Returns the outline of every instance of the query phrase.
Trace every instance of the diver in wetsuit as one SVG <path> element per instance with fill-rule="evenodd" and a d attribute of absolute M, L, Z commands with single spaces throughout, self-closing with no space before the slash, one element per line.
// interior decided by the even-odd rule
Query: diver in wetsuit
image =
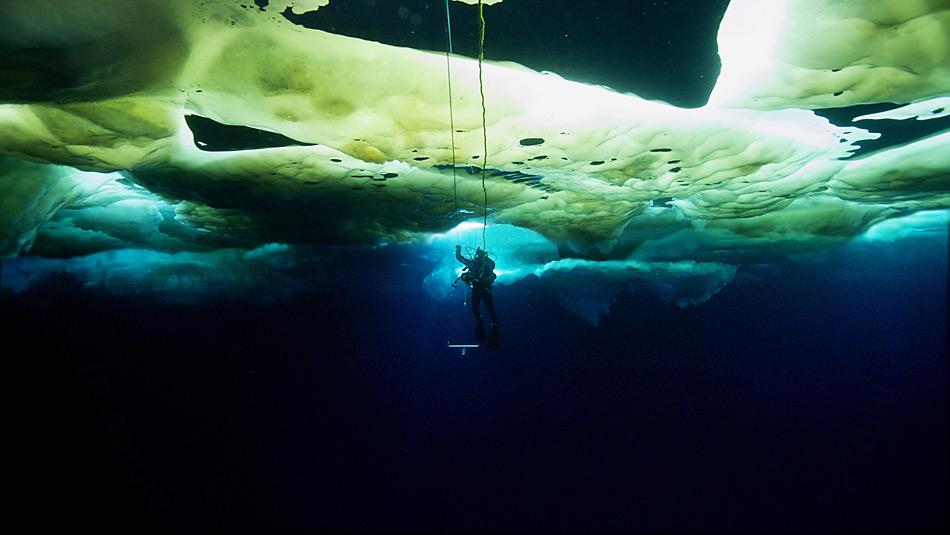
<path fill-rule="evenodd" d="M 456 245 L 456 259 L 466 266 L 460 279 L 471 287 L 471 301 L 472 311 L 476 321 L 476 337 L 480 341 L 485 340 L 484 326 L 480 310 L 480 304 L 483 300 L 491 322 L 493 333 L 497 326 L 497 319 L 492 297 L 491 288 L 496 276 L 494 272 L 495 263 L 481 248 L 477 249 L 473 258 L 468 258 L 461 254 L 461 246 Z"/>

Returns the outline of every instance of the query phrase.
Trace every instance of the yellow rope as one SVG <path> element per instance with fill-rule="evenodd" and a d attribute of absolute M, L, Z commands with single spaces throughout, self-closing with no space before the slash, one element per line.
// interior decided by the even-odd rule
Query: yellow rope
<path fill-rule="evenodd" d="M 483 243 L 482 249 L 487 251 L 486 238 L 487 222 L 488 200 L 486 184 L 487 162 L 487 132 L 486 111 L 482 65 L 484 56 L 484 45 L 485 23 L 482 0 L 479 0 L 478 4 L 479 24 L 479 53 L 478 58 L 479 78 L 482 112 L 483 140 L 483 161 L 481 179 L 484 199 L 482 239 Z"/>

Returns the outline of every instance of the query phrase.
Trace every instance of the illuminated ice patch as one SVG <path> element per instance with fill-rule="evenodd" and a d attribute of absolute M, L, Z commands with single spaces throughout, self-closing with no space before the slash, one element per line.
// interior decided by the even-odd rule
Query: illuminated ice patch
<path fill-rule="evenodd" d="M 922 211 L 900 218 L 883 221 L 868 229 L 859 239 L 863 241 L 874 242 L 892 242 L 908 236 L 946 236 L 947 230 L 950 226 L 950 210 L 940 210 L 936 211 Z"/>

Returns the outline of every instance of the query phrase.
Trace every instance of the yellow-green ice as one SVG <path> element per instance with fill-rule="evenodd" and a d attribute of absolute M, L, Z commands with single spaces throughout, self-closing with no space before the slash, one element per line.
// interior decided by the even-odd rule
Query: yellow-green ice
<path fill-rule="evenodd" d="M 4 0 L 0 8 L 0 252 L 7 257 L 31 253 L 61 258 L 111 249 L 139 248 L 172 253 L 253 248 L 268 244 L 376 243 L 425 240 L 456 225 L 445 54 L 386 45 L 292 25 L 278 14 L 288 6 L 299 12 L 321 8 L 328 1 L 275 2 L 265 11 L 226 0 Z M 521 182 L 496 175 L 488 177 L 489 224 L 528 228 L 564 249 L 622 260 L 645 258 L 682 261 L 728 258 L 729 251 L 768 256 L 816 249 L 858 236 L 881 221 L 950 207 L 950 131 L 847 161 L 859 141 L 876 138 L 875 120 L 928 120 L 950 114 L 950 0 L 732 0 L 717 36 L 723 69 L 707 106 L 685 109 L 534 71 L 517 64 L 487 61 L 484 70 L 489 169 L 542 177 Z M 481 165 L 483 136 L 476 60 L 451 57 L 456 154 L 459 166 Z M 201 151 L 184 119 L 189 114 L 277 133 L 311 145 L 224 152 Z M 814 114 L 813 109 L 885 102 L 906 105 L 841 128 Z M 480 176 L 460 171 L 457 186 L 460 208 L 474 220 L 483 208 Z"/>

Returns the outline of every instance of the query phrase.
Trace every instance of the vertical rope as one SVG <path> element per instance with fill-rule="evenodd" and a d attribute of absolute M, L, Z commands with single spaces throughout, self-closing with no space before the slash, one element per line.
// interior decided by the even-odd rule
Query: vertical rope
<path fill-rule="evenodd" d="M 456 152 L 453 100 L 450 57 L 453 50 L 449 0 L 445 0 L 447 35 L 447 45 L 446 60 L 450 122 L 452 161 L 453 189 L 454 212 L 457 223 L 461 223 L 461 216 L 458 205 L 457 178 L 456 163 L 457 165 Z M 458 233 L 456 233 L 456 240 L 459 245 L 460 239 Z"/>
<path fill-rule="evenodd" d="M 479 86 L 481 99 L 483 135 L 483 161 L 481 178 L 484 200 L 482 238 L 482 249 L 487 251 L 486 238 L 488 201 L 486 184 L 487 162 L 487 126 L 483 74 L 484 45 L 485 27 L 485 20 L 483 10 L 483 1 L 479 0 L 478 4 L 479 26 L 479 52 L 478 56 Z"/>

